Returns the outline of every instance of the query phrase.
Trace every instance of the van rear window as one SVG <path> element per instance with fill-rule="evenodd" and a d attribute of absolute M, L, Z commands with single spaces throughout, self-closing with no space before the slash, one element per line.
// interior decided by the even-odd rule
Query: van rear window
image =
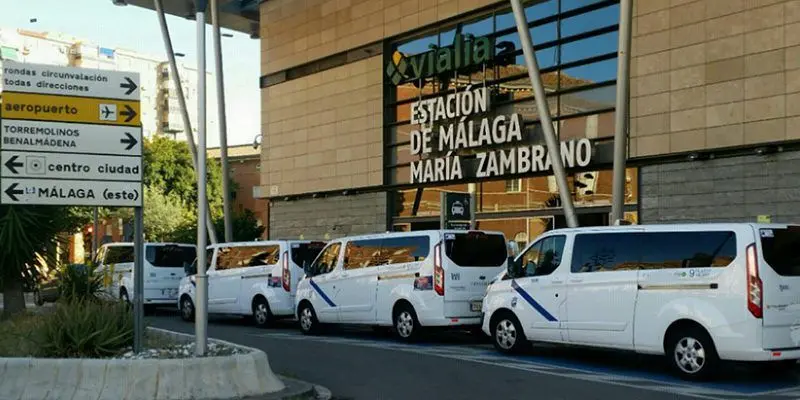
<path fill-rule="evenodd" d="M 449 233 L 445 234 L 445 253 L 449 259 L 459 266 L 464 267 L 498 267 L 503 265 L 507 259 L 507 249 L 504 236 L 497 234 L 487 234 L 483 232 L 466 232 L 464 233 Z"/>
<path fill-rule="evenodd" d="M 197 257 L 195 248 L 187 246 L 161 245 L 155 246 L 146 246 L 146 253 L 145 257 L 150 264 L 156 267 L 179 268 L 183 268 L 185 264 L 191 265 Z"/>
<path fill-rule="evenodd" d="M 791 226 L 784 229 L 777 229 L 773 228 L 760 230 L 761 244 L 764 259 L 775 272 L 782 276 L 800 276 L 800 234 L 800 226 Z"/>
<path fill-rule="evenodd" d="M 291 257 L 292 261 L 298 266 L 302 268 L 305 264 L 310 265 L 318 255 L 325 247 L 325 242 L 312 242 L 308 243 L 293 243 L 290 249 Z"/>

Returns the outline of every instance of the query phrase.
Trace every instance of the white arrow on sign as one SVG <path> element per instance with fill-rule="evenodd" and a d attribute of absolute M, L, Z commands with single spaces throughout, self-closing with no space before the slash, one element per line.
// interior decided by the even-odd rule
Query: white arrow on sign
<path fill-rule="evenodd" d="M 137 182 L 84 181 L 72 180 L 52 180 L 4 178 L 0 183 L 0 204 L 6 205 L 11 204 L 42 205 L 132 207 L 142 207 L 142 184 Z"/>
<path fill-rule="evenodd" d="M 107 155 L 119 155 L 142 156 L 142 131 L 140 127 L 131 127 L 108 125 L 76 124 L 68 123 L 3 119 L 0 122 L 0 146 L 5 150 L 69 153 L 85 153 Z"/>
<path fill-rule="evenodd" d="M 38 64 L 22 63 L 7 60 L 3 62 L 4 91 L 27 93 L 48 94 L 130 100 L 140 100 L 140 80 L 139 73 L 131 72 L 112 71 Z"/>
<path fill-rule="evenodd" d="M 125 181 L 142 182 L 141 157 L 131 157 L 96 155 L 49 153 L 1 151 L 0 156 L 0 176 L 14 178 L 34 178 Z"/>

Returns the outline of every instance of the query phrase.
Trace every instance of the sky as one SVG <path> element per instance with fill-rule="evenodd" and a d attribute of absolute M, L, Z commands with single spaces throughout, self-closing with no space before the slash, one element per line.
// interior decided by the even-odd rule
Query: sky
<path fill-rule="evenodd" d="M 0 28 L 21 28 L 30 30 L 62 33 L 92 42 L 105 47 L 123 48 L 165 59 L 167 58 L 156 13 L 152 10 L 131 6 L 122 7 L 114 6 L 110 0 L 0 0 Z M 222 29 L 222 33 L 232 33 L 234 37 L 222 39 L 229 145 L 240 144 L 251 144 L 261 128 L 260 115 L 260 96 L 258 82 L 260 71 L 260 48 L 258 39 L 252 39 L 246 34 Z M 168 15 L 167 20 L 175 52 L 186 54 L 179 61 L 192 66 L 197 66 L 196 22 Z M 207 56 L 207 70 L 215 74 L 213 58 L 211 30 L 210 25 L 206 28 Z M 219 133 L 208 131 L 208 147 L 219 146 Z M 212 80 L 208 80 L 209 86 L 216 83 Z M 29 22 L 33 18 L 38 20 L 33 23 Z M 216 109 L 207 112 L 216 114 Z"/>

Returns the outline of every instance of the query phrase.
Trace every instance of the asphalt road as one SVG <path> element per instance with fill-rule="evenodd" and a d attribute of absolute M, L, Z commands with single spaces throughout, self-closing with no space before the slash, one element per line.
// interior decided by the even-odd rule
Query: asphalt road
<path fill-rule="evenodd" d="M 208 336 L 260 349 L 267 352 L 272 369 L 277 373 L 323 385 L 332 391 L 335 399 L 459 399 L 604 399 L 687 399 L 770 398 L 777 399 L 800 398 L 800 374 L 796 371 L 767 375 L 751 368 L 729 367 L 725 381 L 701 385 L 688 383 L 674 378 L 665 372 L 662 358 L 549 346 L 538 346 L 528 354 L 517 357 L 502 356 L 494 351 L 490 344 L 480 343 L 469 334 L 460 332 L 432 334 L 419 344 L 408 345 L 395 342 L 389 334 L 374 333 L 370 330 L 335 327 L 318 336 L 302 336 L 292 322 L 282 322 L 270 329 L 254 328 L 246 319 L 211 317 Z M 156 315 L 147 318 L 152 326 L 193 334 L 194 325 L 181 321 L 177 314 L 167 310 L 159 310 Z"/>

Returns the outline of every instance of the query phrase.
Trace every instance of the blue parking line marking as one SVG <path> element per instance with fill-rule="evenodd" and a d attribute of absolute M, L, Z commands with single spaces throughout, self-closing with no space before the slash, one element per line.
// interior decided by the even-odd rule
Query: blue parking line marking
<path fill-rule="evenodd" d="M 330 307 L 336 307 L 336 306 L 332 301 L 321 289 L 311 278 L 309 281 L 312 287 L 323 299 Z"/>
<path fill-rule="evenodd" d="M 514 290 L 528 303 L 541 315 L 550 322 L 557 322 L 557 319 L 551 314 L 529 294 L 517 284 L 515 280 L 512 280 L 511 285 Z"/>

